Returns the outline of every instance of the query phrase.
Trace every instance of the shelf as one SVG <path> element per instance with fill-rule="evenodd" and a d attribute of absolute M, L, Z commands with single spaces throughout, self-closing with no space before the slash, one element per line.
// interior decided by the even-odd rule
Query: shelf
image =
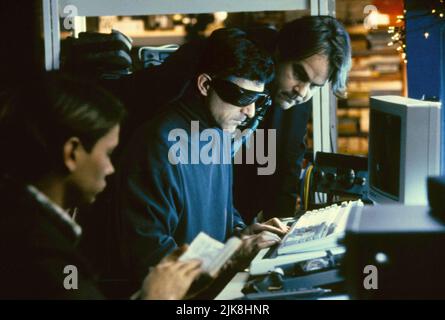
<path fill-rule="evenodd" d="M 347 109 L 369 109 L 369 103 L 361 105 L 350 105 L 342 103 L 338 105 L 338 109 L 344 110 Z"/>
<path fill-rule="evenodd" d="M 168 44 L 176 44 L 180 45 L 184 43 L 186 34 L 184 30 L 179 31 L 175 30 L 167 30 L 163 31 L 147 31 L 134 34 L 129 34 L 133 41 L 133 47 L 148 46 L 158 46 Z"/>
<path fill-rule="evenodd" d="M 351 82 L 353 81 L 358 82 L 383 81 L 381 82 L 388 81 L 394 81 L 403 80 L 403 78 L 402 74 L 398 73 L 399 74 L 381 74 L 377 76 L 353 76 L 348 78 L 348 81 Z"/>
<path fill-rule="evenodd" d="M 352 130 L 346 130 L 342 133 L 338 124 L 338 151 L 342 150 L 351 154 L 366 154 L 368 149 L 369 111 L 369 97 L 375 95 L 403 95 L 404 90 L 406 83 L 404 76 L 405 68 L 399 52 L 392 46 L 387 46 L 387 43 L 391 41 L 390 35 L 383 29 L 377 31 L 367 30 L 363 27 L 363 23 L 348 27 L 348 29 L 351 33 L 351 44 L 354 49 L 352 53 L 352 71 L 348 79 L 348 99 L 344 100 L 339 100 L 337 106 L 338 116 L 358 117 L 359 126 L 356 131 Z"/>
<path fill-rule="evenodd" d="M 366 132 L 348 133 L 342 133 L 338 132 L 338 137 L 345 138 L 357 137 L 358 138 L 367 138 L 369 134 Z"/>
<path fill-rule="evenodd" d="M 352 53 L 352 57 L 365 57 L 379 55 L 390 56 L 394 55 L 399 55 L 399 54 L 396 50 L 391 48 L 386 48 L 388 49 L 379 49 L 361 50 L 355 51 Z"/>
<path fill-rule="evenodd" d="M 128 16 L 141 15 L 172 14 L 211 13 L 220 11 L 233 12 L 271 11 L 282 10 L 308 10 L 311 4 L 311 0 L 255 0 L 254 4 L 249 0 L 220 0 L 216 1 L 202 0 L 139 0 L 135 1 L 111 0 L 59 0 L 59 7 L 63 8 L 69 5 L 77 8 L 77 15 L 86 17 L 93 16 Z"/>

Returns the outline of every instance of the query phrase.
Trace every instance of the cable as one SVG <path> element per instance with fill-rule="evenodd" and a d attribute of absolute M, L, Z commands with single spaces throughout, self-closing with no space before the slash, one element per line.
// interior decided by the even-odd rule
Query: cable
<path fill-rule="evenodd" d="M 305 210 L 308 210 L 309 197 L 310 191 L 310 184 L 311 174 L 313 169 L 313 165 L 312 165 L 308 167 L 306 179 L 305 186 Z"/>
<path fill-rule="evenodd" d="M 310 167 L 307 167 L 304 173 L 303 186 L 303 196 L 302 200 L 303 204 L 303 210 L 306 210 L 307 205 L 306 204 L 306 198 L 307 190 L 306 186 L 307 182 L 307 175 L 309 168 Z"/>

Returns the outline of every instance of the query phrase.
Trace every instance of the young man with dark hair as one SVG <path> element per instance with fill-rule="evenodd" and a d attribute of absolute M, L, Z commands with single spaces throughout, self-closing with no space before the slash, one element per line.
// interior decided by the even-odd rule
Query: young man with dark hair
<path fill-rule="evenodd" d="M 257 250 L 274 244 L 280 241 L 278 234 L 283 235 L 288 229 L 276 219 L 247 227 L 232 204 L 232 165 L 229 151 L 232 135 L 237 126 L 246 119 L 254 116 L 256 104 L 267 98 L 264 86 L 271 81 L 274 73 L 272 59 L 246 38 L 244 32 L 237 29 L 218 29 L 207 39 L 198 59 L 198 66 L 183 95 L 176 101 L 164 109 L 164 113 L 146 124 L 136 132 L 125 151 L 117 175 L 117 241 L 126 274 L 132 274 L 137 281 L 148 267 L 157 263 L 166 255 L 184 243 L 190 243 L 201 231 L 224 243 L 231 235 L 245 235 L 242 253 L 248 255 Z"/>
<path fill-rule="evenodd" d="M 0 160 L 1 169 L 0 182 L 0 250 L 2 257 L 0 268 L 0 298 L 5 299 L 103 299 L 103 295 L 95 282 L 94 276 L 89 264 L 77 248 L 82 231 L 80 226 L 75 222 L 71 213 L 75 207 L 93 202 L 97 194 L 105 188 L 105 178 L 115 171 L 109 157 L 118 143 L 119 125 L 124 115 L 123 106 L 105 91 L 97 87 L 57 74 L 50 74 L 31 78 L 36 81 L 10 91 L 3 97 L 0 107 L 0 148 L 4 151 Z M 179 299 L 183 297 L 192 282 L 201 271 L 199 261 L 177 262 L 178 251 L 161 262 L 145 279 L 139 297 L 145 299 Z"/>

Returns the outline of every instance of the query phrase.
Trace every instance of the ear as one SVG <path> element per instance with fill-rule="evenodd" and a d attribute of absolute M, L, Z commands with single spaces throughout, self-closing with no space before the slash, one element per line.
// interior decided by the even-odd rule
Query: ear
<path fill-rule="evenodd" d="M 200 93 L 204 96 L 208 96 L 210 85 L 211 78 L 208 74 L 204 73 L 203 73 L 199 75 L 197 79 L 197 87 Z"/>
<path fill-rule="evenodd" d="M 80 157 L 80 153 L 83 149 L 83 148 L 80 141 L 77 137 L 70 137 L 65 143 L 63 149 L 63 160 L 66 167 L 69 171 L 69 172 L 73 172 L 78 166 Z"/>

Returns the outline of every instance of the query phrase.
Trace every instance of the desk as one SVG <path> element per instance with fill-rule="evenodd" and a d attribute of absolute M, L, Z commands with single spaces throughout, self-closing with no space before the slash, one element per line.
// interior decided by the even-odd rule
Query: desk
<path fill-rule="evenodd" d="M 247 272 L 238 272 L 226 286 L 218 295 L 215 299 L 216 300 L 231 300 L 243 297 L 244 294 L 241 291 L 247 281 L 249 277 L 249 273 Z"/>

